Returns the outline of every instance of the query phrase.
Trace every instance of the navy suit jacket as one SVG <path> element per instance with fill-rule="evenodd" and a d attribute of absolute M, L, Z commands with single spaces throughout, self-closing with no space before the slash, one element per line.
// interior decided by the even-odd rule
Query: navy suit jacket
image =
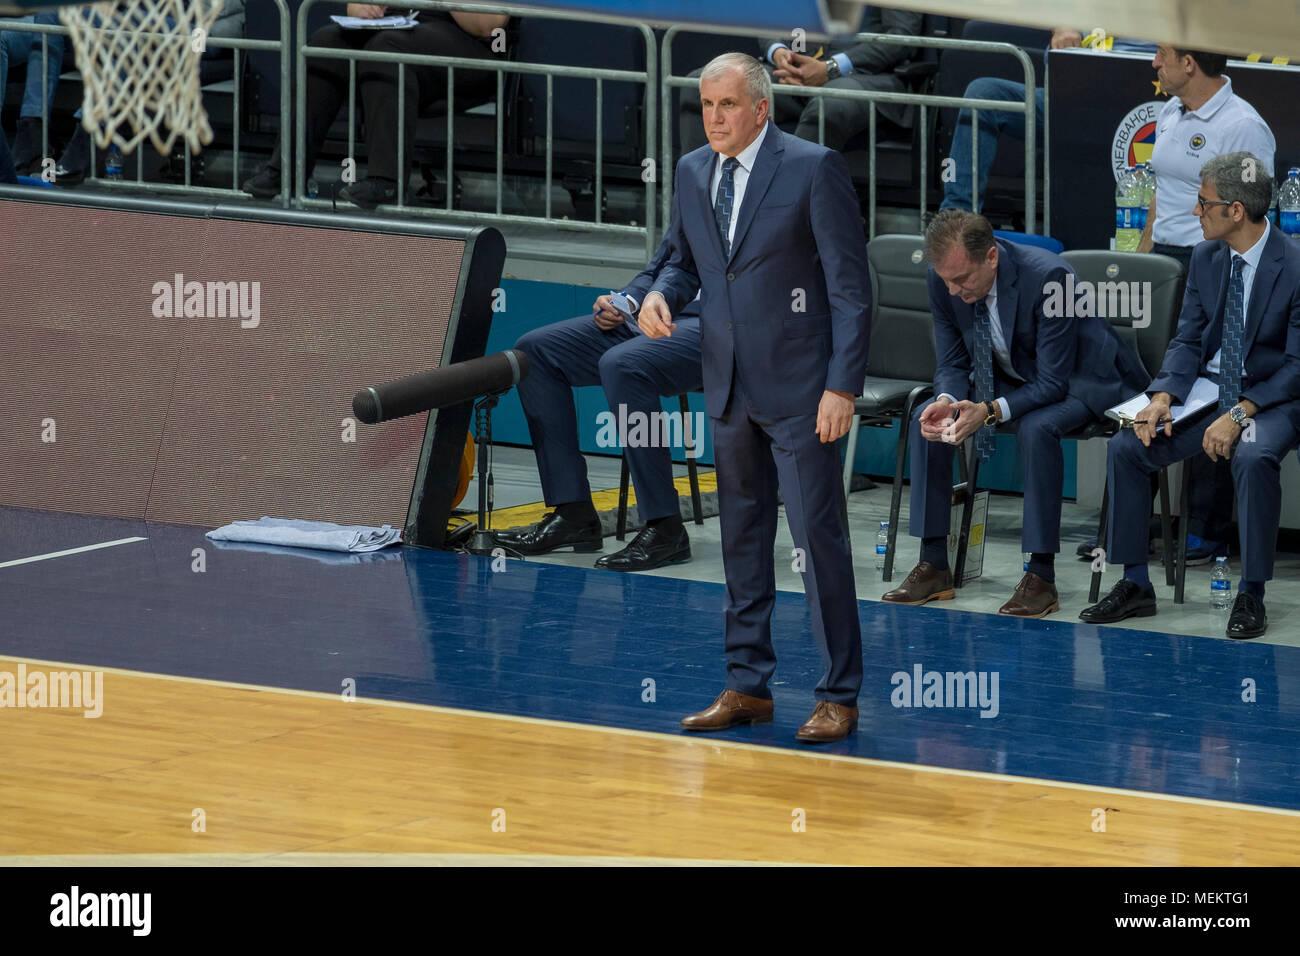
<path fill-rule="evenodd" d="M 1243 337 L 1244 373 L 1242 396 L 1263 409 L 1288 403 L 1288 418 L 1300 429 L 1300 352 L 1300 243 L 1287 238 L 1276 226 L 1270 225 L 1268 238 L 1253 281 Z M 1198 244 L 1192 253 L 1183 303 L 1175 336 L 1170 344 L 1160 370 L 1146 391 L 1170 393 L 1176 405 L 1182 402 L 1221 342 L 1221 329 L 1231 272 L 1231 249 L 1225 241 L 1209 241 Z"/>
<path fill-rule="evenodd" d="M 666 236 L 674 251 L 652 288 L 663 295 L 673 316 L 679 314 L 699 289 L 706 408 L 711 418 L 723 417 L 731 391 L 733 367 L 738 369 L 751 405 L 758 414 L 775 419 L 816 413 L 825 389 L 860 395 L 864 383 L 870 334 L 871 289 L 859 205 L 845 160 L 839 153 L 797 138 L 769 124 L 746 186 L 729 257 L 724 259 L 709 190 L 717 154 L 707 145 L 683 156 L 677 166 L 673 211 Z"/>
<path fill-rule="evenodd" d="M 646 295 L 651 289 L 659 273 L 670 257 L 672 249 L 669 235 L 666 234 L 651 261 L 636 277 L 623 288 L 622 293 L 636 300 L 638 310 Z M 674 313 L 678 317 L 698 317 L 698 302 L 694 302 L 683 308 L 680 314 Z"/>
<path fill-rule="evenodd" d="M 1043 306 L 1051 293 L 1050 283 L 1064 284 L 1066 274 L 1074 271 L 1062 257 L 1041 248 L 998 240 L 997 305 L 1002 332 L 1009 349 L 1012 367 L 1025 383 L 993 398 L 1006 398 L 1012 420 L 1071 395 L 1079 399 L 1096 416 L 1140 391 L 1146 376 L 1138 356 L 1122 342 L 1106 320 L 1099 317 L 1048 316 Z M 960 400 L 972 397 L 975 307 L 948 293 L 946 286 L 931 266 L 928 272 L 929 296 L 935 324 L 936 365 L 935 394 L 947 393 Z"/>

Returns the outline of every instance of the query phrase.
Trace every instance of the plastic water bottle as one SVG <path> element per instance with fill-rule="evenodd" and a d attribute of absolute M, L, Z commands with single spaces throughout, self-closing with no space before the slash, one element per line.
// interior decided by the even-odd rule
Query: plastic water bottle
<path fill-rule="evenodd" d="M 112 181 L 121 181 L 123 177 L 122 173 L 123 165 L 122 155 L 118 146 L 114 144 L 110 146 L 105 161 L 105 179 Z"/>
<path fill-rule="evenodd" d="M 1031 557 L 1031 553 L 1025 551 L 1022 555 L 1023 559 L 1023 571 L 1028 573 L 1029 564 Z"/>
<path fill-rule="evenodd" d="M 1279 190 L 1278 200 L 1280 227 L 1284 234 L 1293 238 L 1300 238 L 1300 167 L 1290 167 L 1287 179 L 1282 185 Z"/>
<path fill-rule="evenodd" d="M 1146 220 L 1150 215 L 1150 209 L 1152 201 L 1156 197 L 1157 183 L 1156 175 L 1149 162 L 1143 165 L 1145 184 L 1144 225 Z"/>
<path fill-rule="evenodd" d="M 1116 184 L 1115 200 L 1116 208 L 1115 250 L 1125 252 L 1136 251 L 1140 240 L 1144 224 L 1143 188 L 1137 177 L 1135 167 L 1129 167 Z"/>
<path fill-rule="evenodd" d="M 889 521 L 882 521 L 877 535 L 875 565 L 877 571 L 883 572 L 884 565 L 888 544 L 888 537 Z"/>
<path fill-rule="evenodd" d="M 1211 576 L 1211 607 L 1218 610 L 1227 609 L 1231 603 L 1231 584 L 1226 557 L 1217 557 Z"/>

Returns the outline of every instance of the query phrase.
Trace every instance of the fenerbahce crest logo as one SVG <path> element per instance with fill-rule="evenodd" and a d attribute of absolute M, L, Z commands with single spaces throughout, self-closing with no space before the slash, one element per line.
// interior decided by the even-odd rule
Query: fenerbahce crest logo
<path fill-rule="evenodd" d="M 1156 136 L 1156 121 L 1165 104 L 1160 101 L 1149 101 L 1130 110 L 1119 122 L 1112 138 L 1111 151 L 1111 164 L 1116 183 L 1128 167 L 1148 162 L 1151 158 Z"/>

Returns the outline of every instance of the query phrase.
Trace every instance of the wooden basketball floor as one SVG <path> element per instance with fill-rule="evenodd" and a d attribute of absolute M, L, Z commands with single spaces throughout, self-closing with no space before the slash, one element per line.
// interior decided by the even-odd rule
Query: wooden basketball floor
<path fill-rule="evenodd" d="M 39 527 L 43 546 L 141 537 L 139 541 L 29 564 L 6 564 L 21 547 L 0 551 L 0 691 L 6 674 L 100 669 L 103 681 L 100 717 L 73 707 L 0 707 L 0 863 L 724 862 L 965 865 L 1280 865 L 1300 858 L 1294 689 L 1300 651 L 1060 623 L 988 621 L 990 617 L 862 604 L 866 673 L 859 735 L 825 749 L 797 748 L 792 731 L 809 714 L 818 667 L 800 595 L 781 595 L 773 623 L 782 660 L 775 723 L 697 738 L 674 731 L 679 717 L 708 703 L 721 681 L 719 586 L 530 564 L 494 573 L 487 558 L 401 551 L 380 562 L 329 564 L 251 550 L 210 550 L 204 574 L 189 566 L 203 530 L 0 509 L 0 529 Z M 914 662 L 1001 673 L 1001 712 L 992 720 L 959 708 L 901 709 L 890 702 L 889 676 Z M 1234 699 L 1243 673 L 1274 699 L 1252 710 Z"/>

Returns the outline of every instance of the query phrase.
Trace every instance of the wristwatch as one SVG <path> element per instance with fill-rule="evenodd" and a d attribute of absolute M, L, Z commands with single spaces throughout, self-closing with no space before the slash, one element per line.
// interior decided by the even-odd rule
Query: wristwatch
<path fill-rule="evenodd" d="M 1244 426 L 1247 416 L 1244 408 L 1239 404 L 1235 404 L 1229 411 L 1229 416 L 1232 421 L 1239 426 Z"/>
<path fill-rule="evenodd" d="M 829 81 L 840 77 L 842 74 L 839 62 L 832 57 L 828 57 L 826 61 L 827 69 L 827 80 Z"/>
<path fill-rule="evenodd" d="M 984 402 L 988 410 L 988 413 L 984 421 L 984 426 L 994 426 L 997 424 L 998 420 L 996 408 L 992 402 Z"/>

